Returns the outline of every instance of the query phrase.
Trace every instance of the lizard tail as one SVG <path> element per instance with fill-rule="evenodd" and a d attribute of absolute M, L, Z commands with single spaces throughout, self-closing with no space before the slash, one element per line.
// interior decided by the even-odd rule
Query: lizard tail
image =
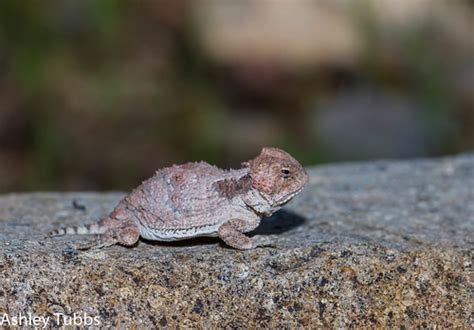
<path fill-rule="evenodd" d="M 77 226 L 73 226 L 69 227 L 59 228 L 48 233 L 48 236 L 52 237 L 56 236 L 73 235 L 81 235 L 104 234 L 107 229 L 107 227 L 103 225 L 99 222 L 100 223 L 95 223 Z"/>

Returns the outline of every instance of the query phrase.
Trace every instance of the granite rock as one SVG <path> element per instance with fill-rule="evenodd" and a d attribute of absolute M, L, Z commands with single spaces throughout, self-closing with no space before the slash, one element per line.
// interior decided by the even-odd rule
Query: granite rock
<path fill-rule="evenodd" d="M 276 247 L 259 248 L 251 251 L 238 251 L 227 248 L 217 239 L 197 239 L 173 243 L 140 242 L 133 248 L 115 246 L 99 251 L 77 252 L 70 245 L 81 240 L 80 236 L 45 238 L 45 234 L 56 227 L 94 221 L 111 210 L 124 193 L 42 193 L 8 194 L 0 197 L 0 317 L 29 316 L 50 317 L 49 326 L 55 327 L 75 322 L 83 325 L 92 319 L 102 326 L 153 327 L 222 327 L 237 328 L 260 327 L 415 327 L 450 327 L 470 328 L 474 326 L 473 313 L 472 255 L 474 231 L 474 154 L 430 160 L 386 161 L 332 165 L 309 168 L 310 181 L 306 189 L 284 209 L 262 223 L 256 232 L 274 239 Z"/>

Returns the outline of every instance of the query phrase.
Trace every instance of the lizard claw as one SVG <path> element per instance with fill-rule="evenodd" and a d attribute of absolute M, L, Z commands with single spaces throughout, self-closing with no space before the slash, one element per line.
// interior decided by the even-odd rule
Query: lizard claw
<path fill-rule="evenodd" d="M 257 235 L 253 237 L 252 238 L 252 239 L 254 243 L 254 247 L 257 248 L 257 247 L 262 248 L 278 248 L 278 247 L 274 239 L 268 236 L 265 236 Z"/>
<path fill-rule="evenodd" d="M 109 237 L 104 237 L 104 235 L 100 235 L 92 239 L 77 244 L 73 244 L 72 247 L 76 250 L 96 250 L 104 248 L 113 245 L 117 243 L 117 241 Z"/>

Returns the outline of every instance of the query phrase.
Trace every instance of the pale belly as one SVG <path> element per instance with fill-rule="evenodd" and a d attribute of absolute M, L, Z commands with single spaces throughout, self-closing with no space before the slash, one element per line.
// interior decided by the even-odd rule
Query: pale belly
<path fill-rule="evenodd" d="M 147 225 L 143 223 L 139 224 L 140 232 L 140 236 L 146 239 L 160 241 L 174 241 L 187 239 L 195 237 L 200 237 L 205 236 L 210 237 L 214 237 L 218 236 L 219 227 L 226 222 L 232 219 L 239 219 L 248 221 L 255 224 L 255 227 L 259 225 L 260 219 L 256 214 L 245 207 L 238 205 L 220 210 L 217 214 L 209 216 L 207 219 L 208 223 L 203 223 L 203 220 L 194 222 L 192 218 L 184 219 L 181 222 L 181 226 L 166 226 L 160 227 Z M 186 223 L 189 225 L 182 225 Z"/>
<path fill-rule="evenodd" d="M 221 225 L 221 223 L 206 225 L 187 228 L 168 228 L 166 229 L 150 228 L 142 226 L 140 228 L 140 236 L 146 239 L 160 241 L 174 241 L 186 239 L 203 236 L 216 237 L 218 230 Z"/>

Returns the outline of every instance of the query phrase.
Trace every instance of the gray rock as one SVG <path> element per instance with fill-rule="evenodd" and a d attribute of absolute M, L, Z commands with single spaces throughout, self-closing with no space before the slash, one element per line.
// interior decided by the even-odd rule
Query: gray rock
<path fill-rule="evenodd" d="M 84 316 L 95 317 L 102 326 L 175 327 L 304 327 L 431 326 L 468 328 L 473 326 L 471 305 L 473 300 L 472 257 L 474 222 L 474 154 L 433 160 L 387 161 L 322 166 L 309 169 L 310 182 L 305 191 L 283 210 L 264 222 L 256 232 L 274 238 L 277 248 L 262 248 L 245 252 L 229 249 L 215 239 L 201 239 L 165 244 L 141 241 L 134 249 L 117 246 L 98 251 L 78 252 L 68 246 L 82 237 L 44 238 L 45 234 L 57 226 L 78 224 L 95 220 L 110 211 L 123 193 L 37 193 L 4 195 L 0 197 L 0 317 L 24 315 L 51 317 L 50 326 L 57 326 L 55 313 L 61 313 L 60 324 L 72 321 L 75 313 L 77 322 L 92 322 Z"/>

